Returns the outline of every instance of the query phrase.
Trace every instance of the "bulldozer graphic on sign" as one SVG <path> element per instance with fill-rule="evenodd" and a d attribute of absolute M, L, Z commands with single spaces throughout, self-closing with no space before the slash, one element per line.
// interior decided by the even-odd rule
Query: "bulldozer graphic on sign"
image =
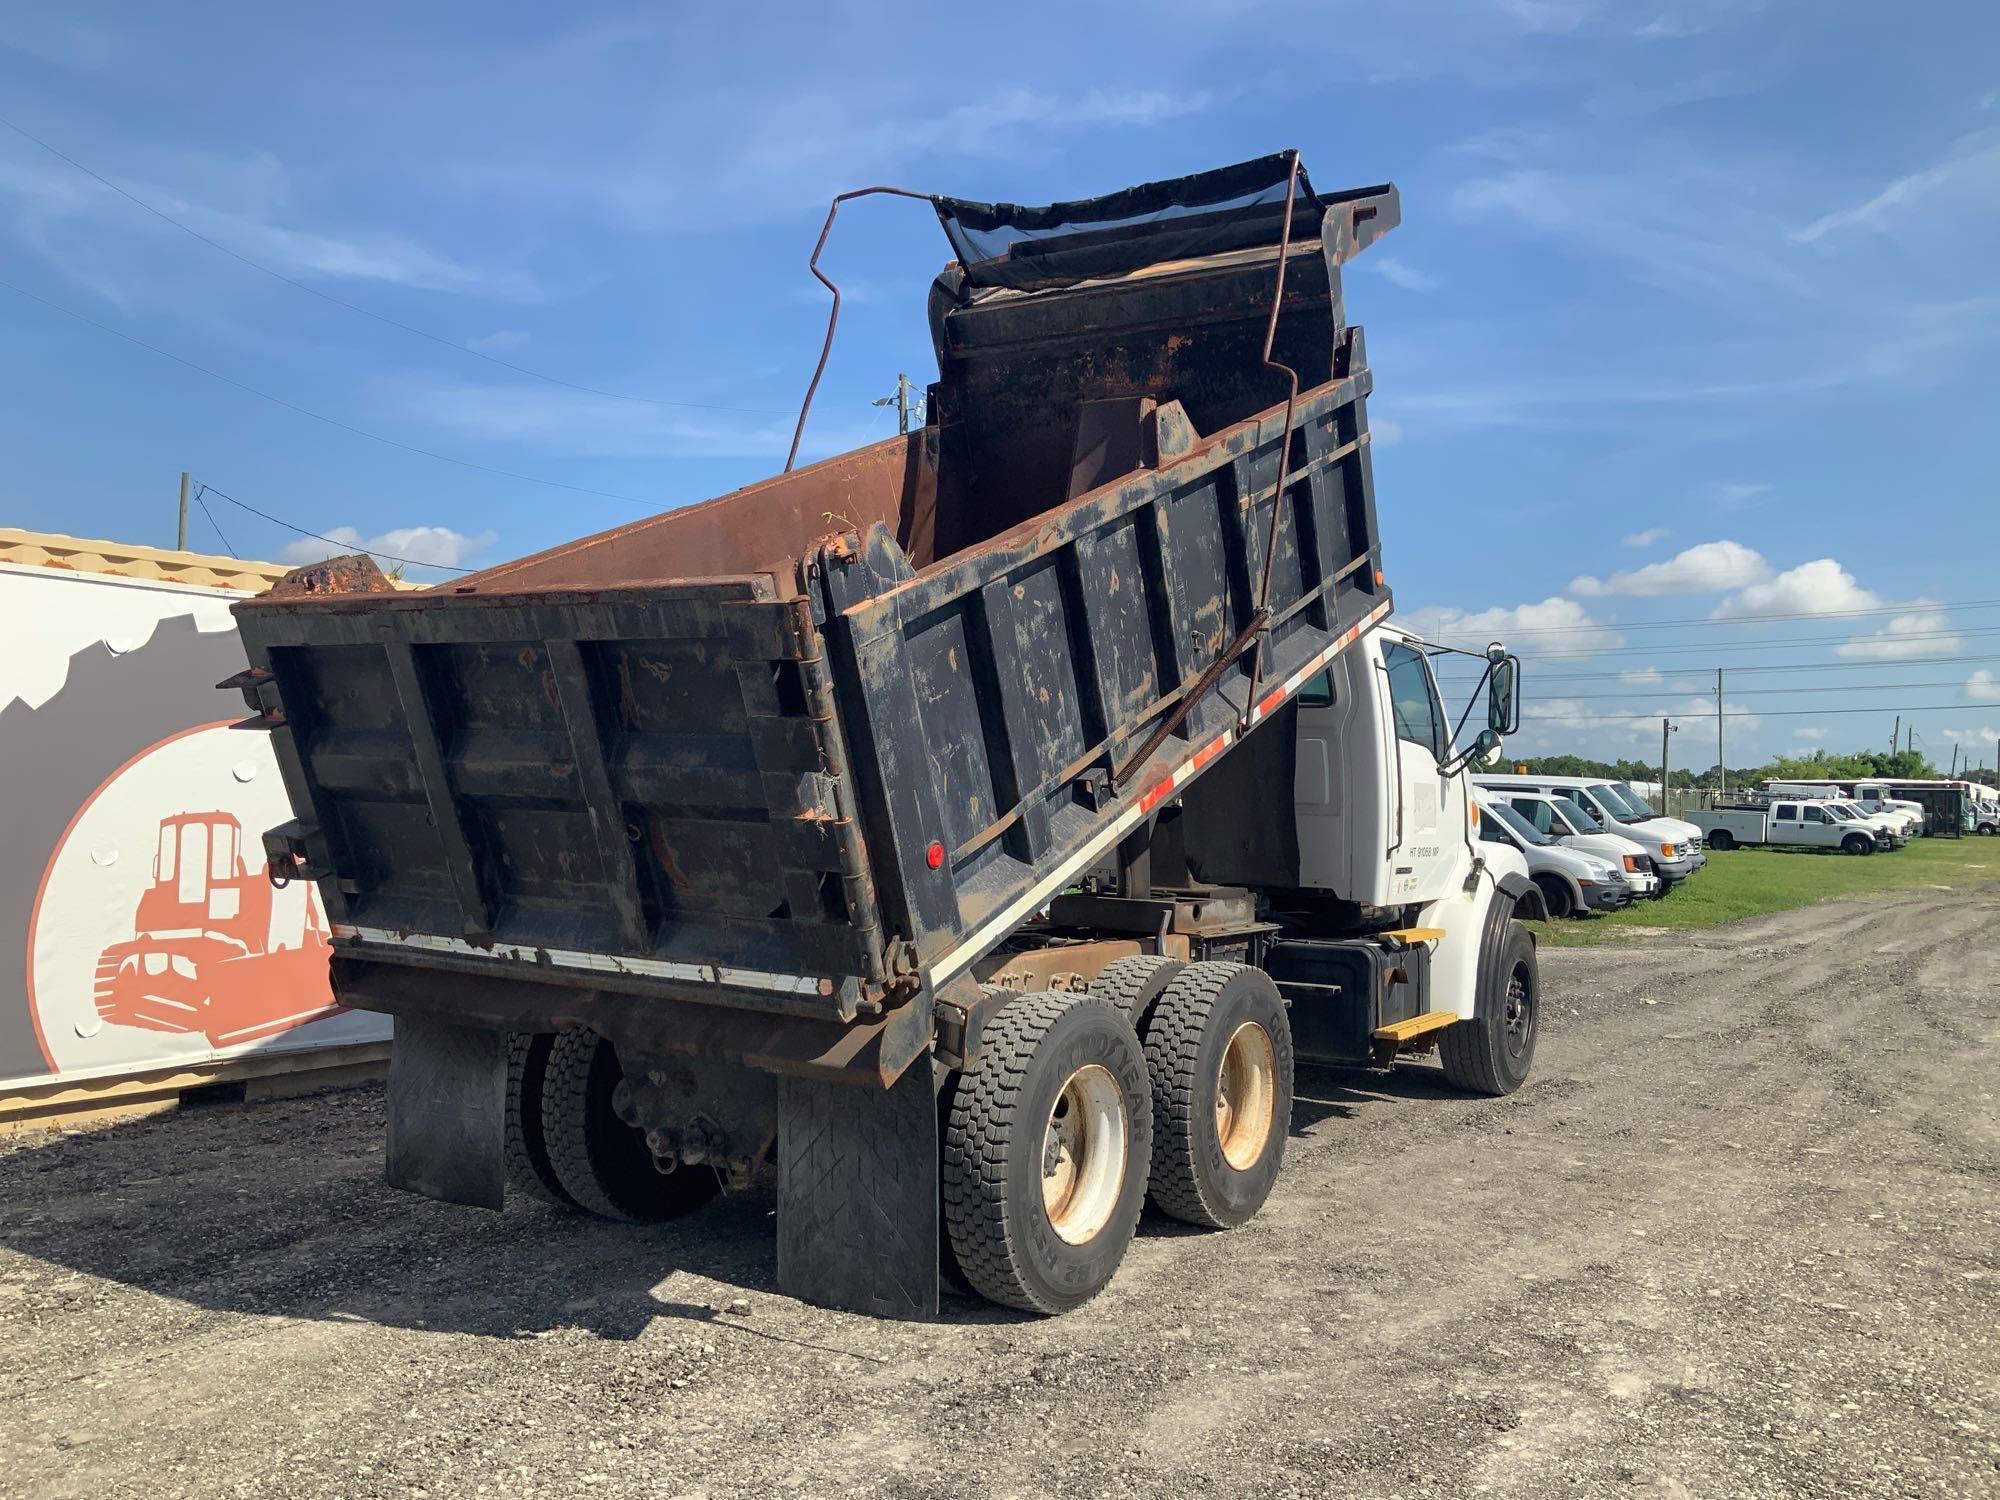
<path fill-rule="evenodd" d="M 151 882 L 138 901 L 132 938 L 106 947 L 95 969 L 94 1001 L 99 1018 L 106 1023 L 174 1033 L 203 1035 L 217 1048 L 243 1044 L 341 1011 L 327 999 L 328 932 L 314 890 L 307 886 L 303 903 L 274 910 L 274 891 L 264 871 L 244 862 L 240 821 L 229 813 L 215 811 L 169 815 L 159 825 Z"/>

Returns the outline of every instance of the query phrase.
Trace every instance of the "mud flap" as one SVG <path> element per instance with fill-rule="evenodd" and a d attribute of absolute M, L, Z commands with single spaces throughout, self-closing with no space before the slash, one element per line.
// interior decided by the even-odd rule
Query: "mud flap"
<path fill-rule="evenodd" d="M 504 1032 L 405 1016 L 396 1017 L 390 1065 L 387 1179 L 392 1186 L 440 1201 L 497 1210 L 503 1207 L 505 1179 L 505 1103 L 507 1079 Z"/>
<path fill-rule="evenodd" d="M 778 1281 L 785 1293 L 822 1306 L 896 1319 L 935 1316 L 939 1305 L 939 1123 L 930 1065 L 920 1058 L 887 1090 L 785 1077 L 779 1083 Z"/>

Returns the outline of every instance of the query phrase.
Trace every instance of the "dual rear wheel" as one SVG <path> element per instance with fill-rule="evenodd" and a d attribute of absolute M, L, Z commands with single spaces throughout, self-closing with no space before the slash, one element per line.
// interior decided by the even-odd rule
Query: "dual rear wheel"
<path fill-rule="evenodd" d="M 1041 1313 L 1065 1312 L 1097 1294 L 1122 1262 L 1147 1197 L 1166 1214 L 1212 1228 L 1240 1225 L 1261 1207 L 1278 1173 L 1292 1104 L 1292 1044 L 1284 1004 L 1268 975 L 1244 965 L 1135 958 L 1109 966 L 1089 993 L 1038 992 L 1016 996 L 988 1023 L 979 1060 L 953 1080 L 944 1103 L 943 1187 L 946 1228 L 957 1265 L 977 1292 L 1003 1304 Z"/>

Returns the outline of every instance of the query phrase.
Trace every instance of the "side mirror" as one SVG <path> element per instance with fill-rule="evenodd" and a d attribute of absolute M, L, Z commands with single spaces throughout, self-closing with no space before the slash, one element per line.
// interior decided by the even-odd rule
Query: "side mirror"
<path fill-rule="evenodd" d="M 1519 707 L 1520 685 L 1518 659 L 1512 656 L 1503 654 L 1492 662 L 1489 679 L 1487 714 L 1488 731 L 1495 737 L 1496 746 L 1500 737 L 1514 733 L 1519 728 Z M 1489 659 L 1500 647 L 1489 648 Z"/>

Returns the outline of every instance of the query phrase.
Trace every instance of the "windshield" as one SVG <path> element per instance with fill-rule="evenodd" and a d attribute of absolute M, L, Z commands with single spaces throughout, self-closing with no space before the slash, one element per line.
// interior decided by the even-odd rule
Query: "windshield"
<path fill-rule="evenodd" d="M 1820 804 L 1832 815 L 1838 820 L 1851 821 L 1856 819 L 1856 814 L 1849 808 L 1841 804 L 1830 802 Z"/>
<path fill-rule="evenodd" d="M 1651 816 L 1650 812 L 1643 813 L 1612 784 L 1596 784 L 1589 789 L 1614 819 L 1623 822 L 1638 820 Z"/>
<path fill-rule="evenodd" d="M 1620 782 L 1613 785 L 1613 789 L 1639 818 L 1650 819 L 1660 815 L 1626 783 Z"/>
<path fill-rule="evenodd" d="M 1482 801 L 1480 805 L 1482 812 L 1496 818 L 1524 843 L 1533 846 L 1547 846 L 1556 844 L 1555 839 L 1539 831 L 1513 808 L 1504 802 L 1496 801 L 1490 803 Z"/>
<path fill-rule="evenodd" d="M 1574 832 L 1582 834 L 1603 833 L 1605 828 L 1588 811 L 1574 801 L 1563 799 L 1552 804 L 1559 818 L 1567 823 Z"/>

